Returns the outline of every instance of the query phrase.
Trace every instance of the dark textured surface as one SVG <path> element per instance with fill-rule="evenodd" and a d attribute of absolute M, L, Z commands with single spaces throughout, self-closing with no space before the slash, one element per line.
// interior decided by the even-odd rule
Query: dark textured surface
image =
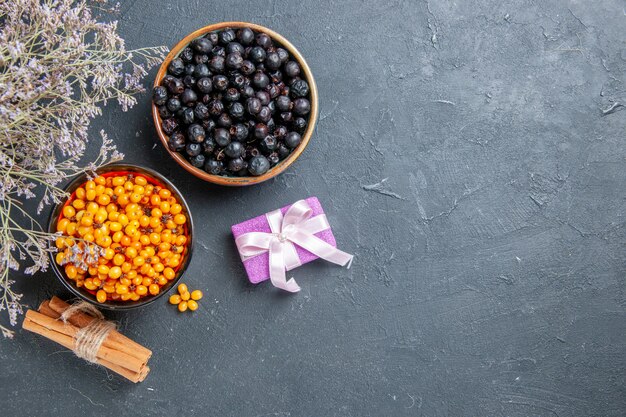
<path fill-rule="evenodd" d="M 2 416 L 60 415 L 333 416 L 618 416 L 626 414 L 625 253 L 626 111 L 614 103 L 626 103 L 624 81 L 626 12 L 621 1 L 435 1 L 239 2 L 181 1 L 177 4 L 140 0 L 123 3 L 120 30 L 130 47 L 175 43 L 194 28 L 224 20 L 247 20 L 266 25 L 285 35 L 302 51 L 317 78 L 322 111 L 315 137 L 299 161 L 281 177 L 250 189 L 216 188 L 193 178 L 167 158 L 154 132 L 146 95 L 129 114 L 111 106 L 93 128 L 106 128 L 130 161 L 154 167 L 170 177 L 188 197 L 198 228 L 197 251 L 184 281 L 206 293 L 196 314 L 180 315 L 164 301 L 135 312 L 116 316 L 124 332 L 153 349 L 152 372 L 144 384 L 132 385 L 86 364 L 37 336 L 19 332 L 14 341 L 0 341 Z M 268 285 L 248 285 L 228 228 L 232 224 L 310 195 L 316 195 L 324 204 L 340 246 L 358 257 L 350 271 L 318 261 L 294 271 L 303 292 L 294 296 L 281 294 Z M 34 305 L 61 290 L 50 273 L 20 280 L 27 304 Z"/>

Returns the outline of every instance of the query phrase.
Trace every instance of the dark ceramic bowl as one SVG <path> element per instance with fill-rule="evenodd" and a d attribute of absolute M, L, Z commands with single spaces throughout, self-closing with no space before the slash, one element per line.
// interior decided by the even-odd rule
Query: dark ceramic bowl
<path fill-rule="evenodd" d="M 189 206 L 178 189 L 165 177 L 152 169 L 126 164 L 109 164 L 95 171 L 98 175 L 106 176 L 120 174 L 137 173 L 146 177 L 148 181 L 161 186 L 167 188 L 183 207 L 188 219 L 186 224 L 188 240 L 187 251 L 176 271 L 176 277 L 163 287 L 157 296 L 148 295 L 136 301 L 108 301 L 100 304 L 93 293 L 86 289 L 76 287 L 72 281 L 65 276 L 65 271 L 55 262 L 55 253 L 50 254 L 52 269 L 59 280 L 69 291 L 81 299 L 89 302 L 101 308 L 120 311 L 133 309 L 150 304 L 167 293 L 171 288 L 175 287 L 190 263 L 194 245 L 193 232 L 193 222 Z M 87 174 L 83 174 L 74 179 L 65 189 L 72 197 L 62 204 L 57 205 L 51 213 L 48 229 L 51 233 L 56 232 L 56 226 L 64 206 L 69 203 L 74 195 L 75 190 L 88 180 Z"/>
<path fill-rule="evenodd" d="M 175 45 L 167 56 L 159 69 L 154 83 L 155 87 L 160 85 L 166 73 L 169 65 L 191 41 L 208 33 L 227 28 L 236 29 L 246 27 L 258 32 L 267 34 L 273 41 L 289 51 L 293 58 L 300 66 L 302 70 L 302 76 L 309 84 L 310 92 L 311 110 L 309 114 L 307 128 L 303 134 L 301 143 L 282 161 L 262 175 L 254 177 L 250 176 L 244 177 L 213 175 L 193 166 L 183 155 L 170 149 L 168 145 L 168 137 L 162 129 L 161 122 L 157 106 L 152 103 L 152 113 L 157 133 L 164 147 L 173 159 L 188 172 L 203 180 L 219 185 L 232 186 L 245 186 L 257 184 L 279 175 L 295 162 L 307 146 L 314 132 L 318 116 L 318 92 L 314 78 L 309 66 L 296 47 L 281 35 L 263 26 L 246 22 L 223 22 L 209 25 L 192 32 Z"/>

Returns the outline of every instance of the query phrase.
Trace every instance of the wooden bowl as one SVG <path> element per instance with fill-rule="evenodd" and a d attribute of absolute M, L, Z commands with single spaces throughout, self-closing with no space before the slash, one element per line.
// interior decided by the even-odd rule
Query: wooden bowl
<path fill-rule="evenodd" d="M 214 175 L 193 166 L 180 153 L 170 150 L 168 143 L 168 136 L 163 132 L 157 106 L 152 103 L 152 114 L 159 138 L 167 151 L 185 170 L 199 178 L 212 183 L 228 186 L 246 186 L 260 183 L 278 175 L 288 168 L 302 153 L 310 140 L 315 128 L 318 116 L 318 91 L 312 74 L 308 65 L 300 53 L 289 41 L 279 34 L 265 27 L 255 24 L 244 22 L 224 22 L 206 26 L 191 33 L 174 46 L 160 67 L 154 83 L 154 87 L 160 85 L 170 63 L 191 41 L 208 33 L 226 28 L 239 28 L 248 27 L 255 31 L 264 33 L 271 37 L 276 43 L 288 50 L 301 67 L 304 78 L 309 83 L 311 104 L 307 128 L 303 135 L 300 145 L 292 151 L 290 155 L 261 176 L 237 177 Z"/>

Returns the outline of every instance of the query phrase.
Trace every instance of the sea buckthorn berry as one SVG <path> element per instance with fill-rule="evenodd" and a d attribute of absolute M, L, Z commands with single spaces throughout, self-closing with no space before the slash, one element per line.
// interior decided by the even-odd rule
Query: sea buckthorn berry
<path fill-rule="evenodd" d="M 188 308 L 188 302 L 186 301 L 181 301 L 178 305 L 178 310 L 181 312 L 183 312 L 187 310 Z"/>
<path fill-rule="evenodd" d="M 131 259 L 135 258 L 137 255 L 137 251 L 134 247 L 130 246 L 129 248 L 128 246 L 125 252 L 125 253 L 128 258 Z"/>
<path fill-rule="evenodd" d="M 72 201 L 72 205 L 76 210 L 80 210 L 84 209 L 85 205 L 85 202 L 81 199 L 76 199 Z"/>
<path fill-rule="evenodd" d="M 186 216 L 182 214 L 178 214 L 174 216 L 174 223 L 178 225 L 180 225 L 185 224 L 186 220 Z"/>
<path fill-rule="evenodd" d="M 118 197 L 124 194 L 126 191 L 123 186 L 116 186 L 113 190 L 114 195 L 118 196 Z"/>
<path fill-rule="evenodd" d="M 195 291 L 191 292 L 191 299 L 196 301 L 202 299 L 203 295 L 202 291 L 200 290 L 193 290 Z"/>
<path fill-rule="evenodd" d="M 96 176 L 98 177 L 94 178 L 94 183 L 97 185 L 105 185 L 106 183 L 106 178 L 102 176 Z"/>
<path fill-rule="evenodd" d="M 121 266 L 124 263 L 125 259 L 124 255 L 120 254 L 116 254 L 113 259 L 113 264 L 117 266 Z"/>
<path fill-rule="evenodd" d="M 168 267 L 163 270 L 163 276 L 167 277 L 165 278 L 169 280 L 170 280 L 174 279 L 175 275 L 176 275 L 174 270 L 171 268 Z M 183 292 L 187 291 L 186 290 L 186 287 L 185 287 Z M 180 284 L 183 285 L 185 284 Z"/>
<path fill-rule="evenodd" d="M 77 231 L 77 224 L 72 222 L 68 224 L 65 231 L 68 236 L 73 236 Z"/>
<path fill-rule="evenodd" d="M 146 186 L 148 183 L 147 179 L 145 177 L 141 176 L 136 176 L 134 181 L 136 185 Z"/>
<path fill-rule="evenodd" d="M 72 217 L 76 214 L 76 210 L 72 206 L 68 205 L 64 207 L 62 211 L 63 215 L 67 218 L 71 218 Z"/>
<path fill-rule="evenodd" d="M 103 289 L 101 289 L 97 291 L 96 296 L 98 302 L 101 303 L 105 303 L 107 299 L 107 292 Z"/>
<path fill-rule="evenodd" d="M 122 213 L 119 216 L 117 221 L 124 227 L 124 226 L 128 225 L 129 221 L 130 221 L 127 215 Z"/>
<path fill-rule="evenodd" d="M 84 282 L 84 285 L 86 289 L 93 291 L 97 289 L 97 286 L 93 284 L 93 282 L 91 278 L 87 278 Z"/>
<path fill-rule="evenodd" d="M 174 215 L 181 213 L 182 209 L 182 206 L 179 204 L 172 204 L 170 208 L 170 213 Z"/>
<path fill-rule="evenodd" d="M 64 218 L 57 222 L 57 231 L 59 232 L 63 232 L 65 231 L 67 226 L 70 222 L 68 219 Z"/>
<path fill-rule="evenodd" d="M 120 186 L 124 184 L 126 180 L 126 178 L 121 176 L 118 176 L 113 178 L 111 184 L 114 186 Z"/>
<path fill-rule="evenodd" d="M 70 264 L 65 267 L 65 272 L 68 278 L 73 279 L 74 279 L 77 277 L 78 273 L 77 268 L 73 265 Z"/>
<path fill-rule="evenodd" d="M 86 192 L 86 199 L 90 201 L 93 201 L 96 197 L 96 193 L 95 189 L 87 189 Z"/>
<path fill-rule="evenodd" d="M 138 256 L 133 259 L 133 264 L 137 267 L 141 266 L 145 264 L 145 258 L 141 257 L 142 256 Z"/>
<path fill-rule="evenodd" d="M 183 300 L 187 301 L 188 300 L 191 298 L 189 291 L 186 291 L 180 294 L 182 299 Z"/>
<path fill-rule="evenodd" d="M 63 252 L 59 252 L 55 255 L 55 259 L 56 263 L 60 265 L 63 264 L 65 257 L 65 253 Z"/>
<path fill-rule="evenodd" d="M 97 271 L 98 273 L 108 275 L 109 271 L 110 268 L 106 265 L 99 265 L 97 269 Z"/>
<path fill-rule="evenodd" d="M 174 294 L 170 296 L 169 299 L 170 304 L 176 305 L 180 303 L 182 300 L 179 294 Z"/>
<path fill-rule="evenodd" d="M 158 193 L 161 199 L 166 199 L 170 197 L 171 196 L 171 192 L 168 190 L 164 188 L 163 187 L 160 191 L 159 189 L 159 193 Z"/>
<path fill-rule="evenodd" d="M 122 272 L 125 273 L 129 273 L 132 269 L 132 264 L 128 262 L 124 262 L 121 266 Z"/>
<path fill-rule="evenodd" d="M 110 197 L 106 194 L 102 194 L 98 196 L 97 202 L 101 205 L 105 206 L 109 204 L 110 202 Z"/>
<path fill-rule="evenodd" d="M 193 300 L 189 300 L 188 302 L 187 300 L 188 309 L 191 311 L 196 311 L 198 308 L 198 304 L 197 302 Z"/>
<path fill-rule="evenodd" d="M 151 284 L 149 287 L 149 291 L 151 295 L 156 295 L 160 292 L 160 288 L 158 284 Z"/>
<path fill-rule="evenodd" d="M 126 293 L 121 295 L 120 299 L 123 301 L 131 300 L 134 294 L 129 292 Z M 130 292 L 130 289 L 129 290 Z"/>
<path fill-rule="evenodd" d="M 103 258 L 109 260 L 113 259 L 113 258 L 115 254 L 114 250 L 110 248 L 106 248 L 104 253 Z"/>
<path fill-rule="evenodd" d="M 168 281 L 165 277 L 161 275 L 157 279 L 157 284 L 160 286 L 164 286 L 166 285 Z"/>
<path fill-rule="evenodd" d="M 155 206 L 159 205 L 161 201 L 160 197 L 158 195 L 154 194 L 150 196 L 150 203 Z"/>
<path fill-rule="evenodd" d="M 135 290 L 136 294 L 140 295 L 141 296 L 145 295 L 148 293 L 148 289 L 146 286 L 142 285 L 137 285 Z"/>
<path fill-rule="evenodd" d="M 159 209 L 164 213 L 169 213 L 170 209 L 170 203 L 166 201 L 162 201 L 159 206 Z"/>
<path fill-rule="evenodd" d="M 118 284 L 115 288 L 115 292 L 120 295 L 128 293 L 129 290 L 127 286 Z"/>
<path fill-rule="evenodd" d="M 128 236 L 124 235 L 120 241 L 120 244 L 123 246 L 130 246 L 132 242 L 131 238 Z"/>
<path fill-rule="evenodd" d="M 81 187 L 80 187 L 76 190 L 75 194 L 77 199 L 84 200 L 85 198 L 85 189 Z"/>
<path fill-rule="evenodd" d="M 127 278 L 122 276 L 119 280 L 120 284 L 124 285 L 129 286 L 133 283 L 132 282 L 131 280 Z"/>
<path fill-rule="evenodd" d="M 127 180 L 124 184 L 124 186 L 125 190 L 130 191 L 132 191 L 134 187 L 134 184 L 132 182 L 128 181 Z"/>
<path fill-rule="evenodd" d="M 120 267 L 119 266 L 115 266 L 111 268 L 110 267 L 108 274 L 109 277 L 113 279 L 119 278 L 122 274 L 122 271 Z"/>
<path fill-rule="evenodd" d="M 182 295 L 183 293 L 188 292 L 188 288 L 186 284 L 182 283 L 178 285 L 177 289 L 179 293 L 180 294 Z"/>
<path fill-rule="evenodd" d="M 86 190 L 93 189 L 95 189 L 96 185 L 94 181 L 92 180 L 90 180 L 86 182 L 84 187 L 85 187 Z"/>

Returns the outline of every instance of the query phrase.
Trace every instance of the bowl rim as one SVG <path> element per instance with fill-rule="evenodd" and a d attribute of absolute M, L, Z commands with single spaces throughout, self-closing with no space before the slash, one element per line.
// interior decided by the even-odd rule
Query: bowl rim
<path fill-rule="evenodd" d="M 161 143 L 173 159 L 188 172 L 201 179 L 215 184 L 229 186 L 246 186 L 260 183 L 270 179 L 282 173 L 299 157 L 307 146 L 314 132 L 318 120 L 319 110 L 318 90 L 312 73 L 306 61 L 297 48 L 280 34 L 266 27 L 253 23 L 238 21 L 231 21 L 207 25 L 187 35 L 173 47 L 160 66 L 154 81 L 153 88 L 159 86 L 166 73 L 170 62 L 193 40 L 207 33 L 226 28 L 237 28 L 248 27 L 256 31 L 265 33 L 287 50 L 293 56 L 300 66 L 309 85 L 311 101 L 311 110 L 309 114 L 309 122 L 306 130 L 302 136 L 302 141 L 291 153 L 288 157 L 260 176 L 233 177 L 210 174 L 203 170 L 193 166 L 180 154 L 170 149 L 167 142 L 167 136 L 163 131 L 161 125 L 161 119 L 156 105 L 151 102 L 153 119 Z"/>
<path fill-rule="evenodd" d="M 89 296 L 83 291 L 72 284 L 66 277 L 57 264 L 55 258 L 56 252 L 49 251 L 50 262 L 55 275 L 65 288 L 69 290 L 72 294 L 102 309 L 114 311 L 126 311 L 149 305 L 164 295 L 178 283 L 188 268 L 193 254 L 194 244 L 194 225 L 192 215 L 188 205 L 182 194 L 174 184 L 163 175 L 150 168 L 126 163 L 111 163 L 97 168 L 94 172 L 98 174 L 121 171 L 128 171 L 150 176 L 167 186 L 169 190 L 174 192 L 186 211 L 188 219 L 188 227 L 189 243 L 187 247 L 188 251 L 185 261 L 180 267 L 175 278 L 169 282 L 167 289 L 154 296 L 136 301 L 128 301 L 112 304 L 111 302 L 99 303 L 94 296 Z M 51 211 L 48 223 L 48 233 L 56 233 L 56 224 L 61 211 L 65 204 L 65 201 L 54 206 Z M 79 186 L 89 178 L 89 174 L 85 172 L 77 176 L 62 189 L 71 195 Z"/>

